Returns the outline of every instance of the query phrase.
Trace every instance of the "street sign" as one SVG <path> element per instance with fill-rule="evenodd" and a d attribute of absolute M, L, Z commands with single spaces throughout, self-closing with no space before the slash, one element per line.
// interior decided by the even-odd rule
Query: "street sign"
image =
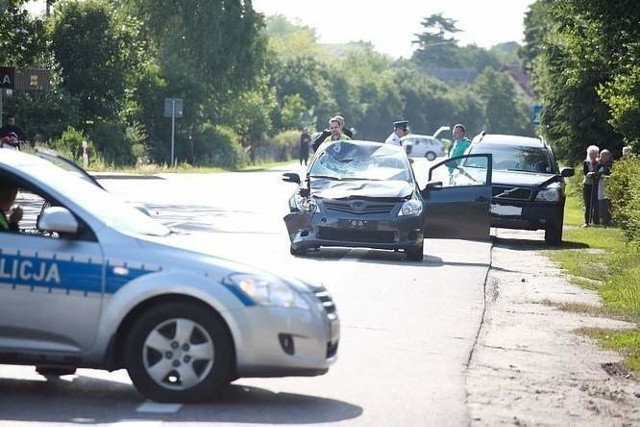
<path fill-rule="evenodd" d="M 183 118 L 183 100 L 179 98 L 165 98 L 164 103 L 164 117 L 175 118 Z"/>
<path fill-rule="evenodd" d="M 543 110 L 543 105 L 541 104 L 535 104 L 532 108 L 532 123 L 535 125 L 540 125 L 541 121 L 541 114 Z"/>
<path fill-rule="evenodd" d="M 183 100 L 179 98 L 165 98 L 164 103 L 164 117 L 170 117 L 172 122 L 171 127 L 171 157 L 170 159 L 172 168 L 174 166 L 175 156 L 174 157 L 175 147 L 175 118 L 183 118 Z"/>
<path fill-rule="evenodd" d="M 0 89 L 15 89 L 15 67 L 10 67 L 2 66 L 0 69 Z"/>

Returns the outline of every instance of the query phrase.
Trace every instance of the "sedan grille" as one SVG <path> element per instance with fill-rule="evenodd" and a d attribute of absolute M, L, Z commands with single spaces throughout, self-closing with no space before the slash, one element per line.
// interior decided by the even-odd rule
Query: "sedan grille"
<path fill-rule="evenodd" d="M 391 231 L 379 231 L 357 230 L 336 229 L 327 227 L 319 227 L 318 235 L 319 239 L 361 243 L 393 243 L 395 240 L 395 232 Z"/>
<path fill-rule="evenodd" d="M 493 198 L 501 200 L 530 200 L 532 195 L 532 189 L 510 186 L 492 186 L 492 194 Z"/>
<path fill-rule="evenodd" d="M 323 206 L 326 210 L 336 212 L 354 214 L 387 214 L 392 212 L 396 204 L 394 203 L 387 203 L 373 202 L 361 200 L 353 200 L 351 201 L 324 201 Z"/>

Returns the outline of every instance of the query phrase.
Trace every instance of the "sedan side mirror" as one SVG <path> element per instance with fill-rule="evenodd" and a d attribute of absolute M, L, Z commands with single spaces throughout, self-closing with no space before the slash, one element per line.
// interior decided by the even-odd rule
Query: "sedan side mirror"
<path fill-rule="evenodd" d="M 300 176 L 296 173 L 287 172 L 282 175 L 282 180 L 286 182 L 297 183 L 295 184 L 300 184 L 301 182 Z"/>

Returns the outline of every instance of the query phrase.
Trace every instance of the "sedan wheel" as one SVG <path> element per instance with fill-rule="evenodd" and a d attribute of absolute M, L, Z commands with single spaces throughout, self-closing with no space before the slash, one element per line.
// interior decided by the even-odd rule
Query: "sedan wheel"
<path fill-rule="evenodd" d="M 430 151 L 426 153 L 425 156 L 427 159 L 427 160 L 431 161 L 435 160 L 437 156 L 435 156 L 437 155 L 433 152 Z"/>
<path fill-rule="evenodd" d="M 194 304 L 178 302 L 160 305 L 145 312 L 134 324 L 127 338 L 125 349 L 125 362 L 129 375 L 137 389 L 146 396 L 159 402 L 193 402 L 208 399 L 231 377 L 231 341 L 222 321 L 212 312 Z"/>
<path fill-rule="evenodd" d="M 306 255 L 307 251 L 307 248 L 303 247 L 294 248 L 291 244 L 290 249 L 290 254 L 296 256 L 302 256 Z"/>
<path fill-rule="evenodd" d="M 409 249 L 406 249 L 405 252 L 406 259 L 410 261 L 422 261 L 423 259 L 423 244 L 419 245 Z"/>

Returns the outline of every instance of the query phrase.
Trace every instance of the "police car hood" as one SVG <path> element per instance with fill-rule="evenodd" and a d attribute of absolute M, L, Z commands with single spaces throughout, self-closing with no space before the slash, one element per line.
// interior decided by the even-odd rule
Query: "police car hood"
<path fill-rule="evenodd" d="M 536 173 L 520 171 L 503 171 L 494 169 L 492 173 L 492 184 L 497 185 L 523 186 L 530 187 L 539 186 L 556 180 L 559 176 L 555 174 L 545 173 Z"/>
<path fill-rule="evenodd" d="M 220 252 L 211 233 L 183 233 L 179 232 L 164 236 L 145 236 L 137 239 L 137 247 L 131 249 L 139 253 L 153 254 L 153 260 L 149 260 L 150 264 L 158 264 L 162 271 L 183 271 L 191 274 L 202 275 L 207 277 L 214 281 L 218 281 L 230 274 L 237 273 L 250 274 L 278 278 L 285 281 L 302 292 L 310 292 L 309 287 L 313 288 L 320 285 L 307 282 L 282 272 L 267 271 L 230 258 Z"/>
<path fill-rule="evenodd" d="M 411 196 L 414 190 L 414 186 L 410 182 L 398 180 L 388 180 L 384 181 L 370 180 L 333 180 L 321 179 L 311 179 L 311 195 L 317 198 L 330 199 L 343 199 L 351 197 L 383 198 L 388 199 L 405 199 Z"/>

